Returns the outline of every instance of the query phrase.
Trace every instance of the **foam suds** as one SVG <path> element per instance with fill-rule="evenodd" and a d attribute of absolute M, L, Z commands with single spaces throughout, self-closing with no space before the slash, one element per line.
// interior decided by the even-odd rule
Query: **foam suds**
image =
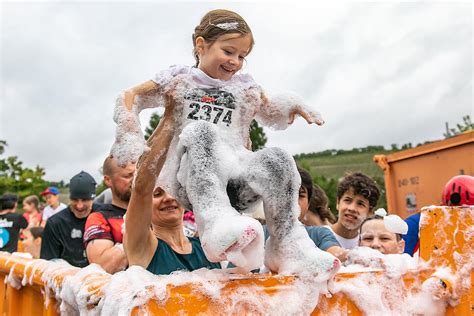
<path fill-rule="evenodd" d="M 244 314 L 309 315 L 317 305 L 320 295 L 343 293 L 366 315 L 443 315 L 449 305 L 456 306 L 459 302 L 459 292 L 470 288 L 469 277 L 472 267 L 472 259 L 465 263 L 455 275 L 449 268 L 440 267 L 427 279 L 421 284 L 415 284 L 407 288 L 402 277 L 409 270 L 415 272 L 426 268 L 423 262 L 417 266 L 412 263 L 403 255 L 386 255 L 383 261 L 372 260 L 381 257 L 363 247 L 352 249 L 350 255 L 351 261 L 380 267 L 368 268 L 358 264 L 350 264 L 342 268 L 341 272 L 358 272 L 356 276 L 339 281 L 321 282 L 309 275 L 296 276 L 290 286 L 278 286 L 278 290 L 269 295 L 268 290 L 257 284 L 233 287 L 229 296 L 229 288 L 233 280 L 245 279 L 249 276 L 228 274 L 228 270 L 214 270 L 202 269 L 191 272 L 178 271 L 170 275 L 157 276 L 138 266 L 133 266 L 125 271 L 110 275 L 97 265 L 93 264 L 81 269 L 73 267 L 63 260 L 49 261 L 41 260 L 32 260 L 25 265 L 25 276 L 28 270 L 32 277 L 37 271 L 41 271 L 45 289 L 45 304 L 49 304 L 49 295 L 56 297 L 61 315 L 129 315 L 135 307 L 141 307 L 141 312 L 147 314 L 146 303 L 152 299 L 164 307 L 170 296 L 169 288 L 189 285 L 193 295 L 201 296 L 211 300 L 221 314 Z M 13 266 L 6 282 L 18 289 L 21 285 L 32 284 L 32 279 L 23 278 L 23 283 L 19 282 L 14 275 Z"/>
<path fill-rule="evenodd" d="M 135 307 L 145 306 L 148 301 L 152 299 L 159 304 L 164 304 L 169 297 L 169 286 L 176 287 L 190 285 L 194 295 L 202 296 L 207 298 L 217 305 L 221 314 L 239 314 L 244 312 L 258 314 L 303 315 L 310 314 L 317 304 L 320 294 L 328 294 L 326 282 L 318 283 L 311 277 L 296 277 L 290 286 L 279 287 L 278 291 L 270 295 L 259 285 L 250 285 L 232 288 L 232 295 L 224 294 L 225 289 L 232 280 L 244 279 L 248 276 L 230 274 L 225 270 L 216 270 L 200 269 L 192 272 L 178 271 L 168 275 L 155 275 L 138 266 L 133 266 L 124 271 L 111 275 L 105 272 L 100 266 L 93 264 L 81 269 L 72 266 L 62 260 L 47 261 L 40 259 L 35 259 L 25 264 L 24 276 L 27 270 L 32 276 L 28 281 L 25 276 L 22 283 L 14 277 L 13 267 L 6 282 L 18 289 L 28 284 L 33 285 L 33 276 L 40 271 L 42 275 L 41 279 L 44 284 L 45 305 L 49 304 L 51 294 L 57 300 L 60 313 L 64 315 L 129 315 Z M 146 313 L 146 308 L 142 307 L 141 312 Z"/>
<path fill-rule="evenodd" d="M 259 222 L 251 218 L 241 216 L 236 208 L 240 211 L 251 209 L 263 200 L 269 230 L 273 236 L 265 258 L 272 271 L 291 274 L 306 271 L 321 280 L 330 278 L 337 270 L 340 264 L 335 258 L 315 248 L 304 228 L 298 226 L 298 192 L 300 179 L 293 157 L 280 149 L 272 148 L 253 153 L 247 149 L 251 122 L 255 118 L 265 125 L 278 129 L 287 128 L 293 113 L 297 111 L 306 113 L 308 121 L 322 125 L 323 121 L 318 113 L 308 108 L 299 96 L 292 94 L 265 96 L 261 87 L 248 75 L 236 75 L 227 81 L 210 78 L 199 69 L 182 66 L 174 66 L 160 72 L 154 79 L 156 90 L 136 98 L 130 112 L 125 106 L 124 99 L 127 92 L 117 98 L 114 119 L 117 124 L 116 139 L 111 152 L 121 164 L 137 161 L 142 152 L 147 150 L 139 122 L 139 113 L 145 107 L 174 106 L 175 132 L 168 151 L 167 158 L 156 184 L 175 197 L 186 207 L 192 207 L 205 254 L 212 262 L 229 261 L 246 270 L 260 269 L 264 260 L 263 231 Z M 228 184 L 234 187 L 234 205 L 229 204 Z"/>
<path fill-rule="evenodd" d="M 407 267 L 396 270 L 386 270 L 382 273 L 383 269 L 378 273 L 365 273 L 359 264 L 357 269 L 350 268 L 354 265 L 350 265 L 341 270 L 344 272 L 358 272 L 356 276 L 352 278 L 348 278 L 341 282 L 334 283 L 330 289 L 333 294 L 341 292 L 353 301 L 360 311 L 365 315 L 444 315 L 447 305 L 450 304 L 454 306 L 458 303 L 452 296 L 453 292 L 443 293 L 441 297 L 438 292 L 444 289 L 437 276 L 443 268 L 438 269 L 434 274 L 423 283 L 419 289 L 407 289 L 402 277 L 404 273 L 408 272 Z M 448 278 L 445 273 L 441 273 L 444 279 L 453 280 L 452 274 Z"/>

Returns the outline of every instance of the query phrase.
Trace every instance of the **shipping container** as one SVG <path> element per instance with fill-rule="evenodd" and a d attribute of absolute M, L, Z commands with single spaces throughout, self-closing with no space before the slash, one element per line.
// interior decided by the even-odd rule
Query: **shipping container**
<path fill-rule="evenodd" d="M 385 184 L 388 212 L 394 214 L 399 214 L 403 219 L 419 211 L 421 207 L 441 204 L 441 195 L 445 184 L 453 177 L 457 175 L 474 175 L 474 131 L 469 131 L 456 136 L 402 151 L 387 155 L 375 155 L 373 159 L 384 171 Z"/>

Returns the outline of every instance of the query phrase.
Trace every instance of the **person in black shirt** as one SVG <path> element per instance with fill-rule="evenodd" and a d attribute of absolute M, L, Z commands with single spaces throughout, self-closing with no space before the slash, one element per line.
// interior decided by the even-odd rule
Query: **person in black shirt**
<path fill-rule="evenodd" d="M 0 251 L 4 251 L 12 253 L 17 251 L 19 234 L 20 230 L 26 228 L 28 224 L 25 218 L 20 215 L 15 213 L 17 207 L 18 197 L 14 194 L 8 193 L 4 193 L 0 198 Z"/>
<path fill-rule="evenodd" d="M 80 267 L 84 267 L 88 265 L 88 261 L 85 253 L 85 249 L 83 243 L 83 237 L 84 229 L 87 218 L 92 210 L 93 200 L 95 196 L 96 183 L 92 176 L 82 170 L 80 173 L 71 178 L 69 187 L 70 191 L 70 203 L 68 207 L 49 218 L 44 229 L 41 249 L 40 258 L 50 260 L 48 259 L 60 258 L 65 260 L 74 266 Z"/>

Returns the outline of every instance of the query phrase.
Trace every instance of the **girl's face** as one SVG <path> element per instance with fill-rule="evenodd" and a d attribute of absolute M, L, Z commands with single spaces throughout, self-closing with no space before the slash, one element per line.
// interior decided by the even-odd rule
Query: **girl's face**
<path fill-rule="evenodd" d="M 22 205 L 23 209 L 26 213 L 30 213 L 34 211 L 34 205 L 32 204 L 28 204 L 30 203 L 23 202 Z"/>
<path fill-rule="evenodd" d="M 364 223 L 361 229 L 360 246 L 366 246 L 379 251 L 384 254 L 399 254 L 403 253 L 405 244 L 403 240 L 398 241 L 396 234 L 391 232 L 386 229 L 384 224 L 383 219 L 374 219 L 368 221 Z"/>
<path fill-rule="evenodd" d="M 157 187 L 154 192 L 153 201 L 152 223 L 156 225 L 163 226 L 174 226 L 180 224 L 182 224 L 184 211 L 184 207 L 170 195 L 161 188 Z"/>
<path fill-rule="evenodd" d="M 199 63 L 198 68 L 214 79 L 218 79 L 226 81 L 231 79 L 233 75 L 241 69 L 245 58 L 250 50 L 252 38 L 250 34 L 243 35 L 238 33 L 223 34 L 214 42 L 208 43 L 201 37 L 196 38 L 196 46 L 199 57 Z"/>

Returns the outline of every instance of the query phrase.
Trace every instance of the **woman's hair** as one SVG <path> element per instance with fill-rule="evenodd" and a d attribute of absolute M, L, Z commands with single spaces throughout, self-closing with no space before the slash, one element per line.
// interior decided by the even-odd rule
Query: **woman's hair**
<path fill-rule="evenodd" d="M 374 220 L 384 220 L 384 217 L 379 215 L 373 215 L 368 217 L 361 223 L 361 224 L 359 228 L 359 239 L 361 238 L 361 234 L 363 225 L 369 221 Z M 402 239 L 402 235 L 398 233 L 393 233 L 396 235 L 397 241 L 400 241 Z"/>
<path fill-rule="evenodd" d="M 301 186 L 302 186 L 306 189 L 308 196 L 308 202 L 310 202 L 313 194 L 313 183 L 311 175 L 304 169 L 298 167 L 298 171 L 300 175 L 301 179 Z"/>
<path fill-rule="evenodd" d="M 327 220 L 333 224 L 337 221 L 336 217 L 331 211 L 328 206 L 328 202 L 329 202 L 328 198 L 326 194 L 322 188 L 315 184 L 313 187 L 313 192 L 312 197 L 309 204 L 309 211 L 319 216 L 324 223 Z"/>
<path fill-rule="evenodd" d="M 28 204 L 33 204 L 38 211 L 39 207 L 39 200 L 37 196 L 35 195 L 32 195 L 28 196 L 22 201 Z"/>
<path fill-rule="evenodd" d="M 41 238 L 42 238 L 44 228 L 39 226 L 40 227 L 33 227 L 29 228 L 29 230 L 32 235 L 34 239 Z"/>
<path fill-rule="evenodd" d="M 220 36 L 225 34 L 238 33 L 242 35 L 247 35 L 248 33 L 251 37 L 251 43 L 249 53 L 252 49 L 254 44 L 253 36 L 250 28 L 243 18 L 238 14 L 228 10 L 219 9 L 210 11 L 204 15 L 204 16 L 201 20 L 199 25 L 195 27 L 195 31 L 192 35 L 193 47 L 193 54 L 196 61 L 196 67 L 199 65 L 199 59 L 198 52 L 195 45 L 195 42 L 198 37 L 203 37 L 207 43 L 213 44 Z M 233 27 L 225 27 L 229 25 Z"/>

